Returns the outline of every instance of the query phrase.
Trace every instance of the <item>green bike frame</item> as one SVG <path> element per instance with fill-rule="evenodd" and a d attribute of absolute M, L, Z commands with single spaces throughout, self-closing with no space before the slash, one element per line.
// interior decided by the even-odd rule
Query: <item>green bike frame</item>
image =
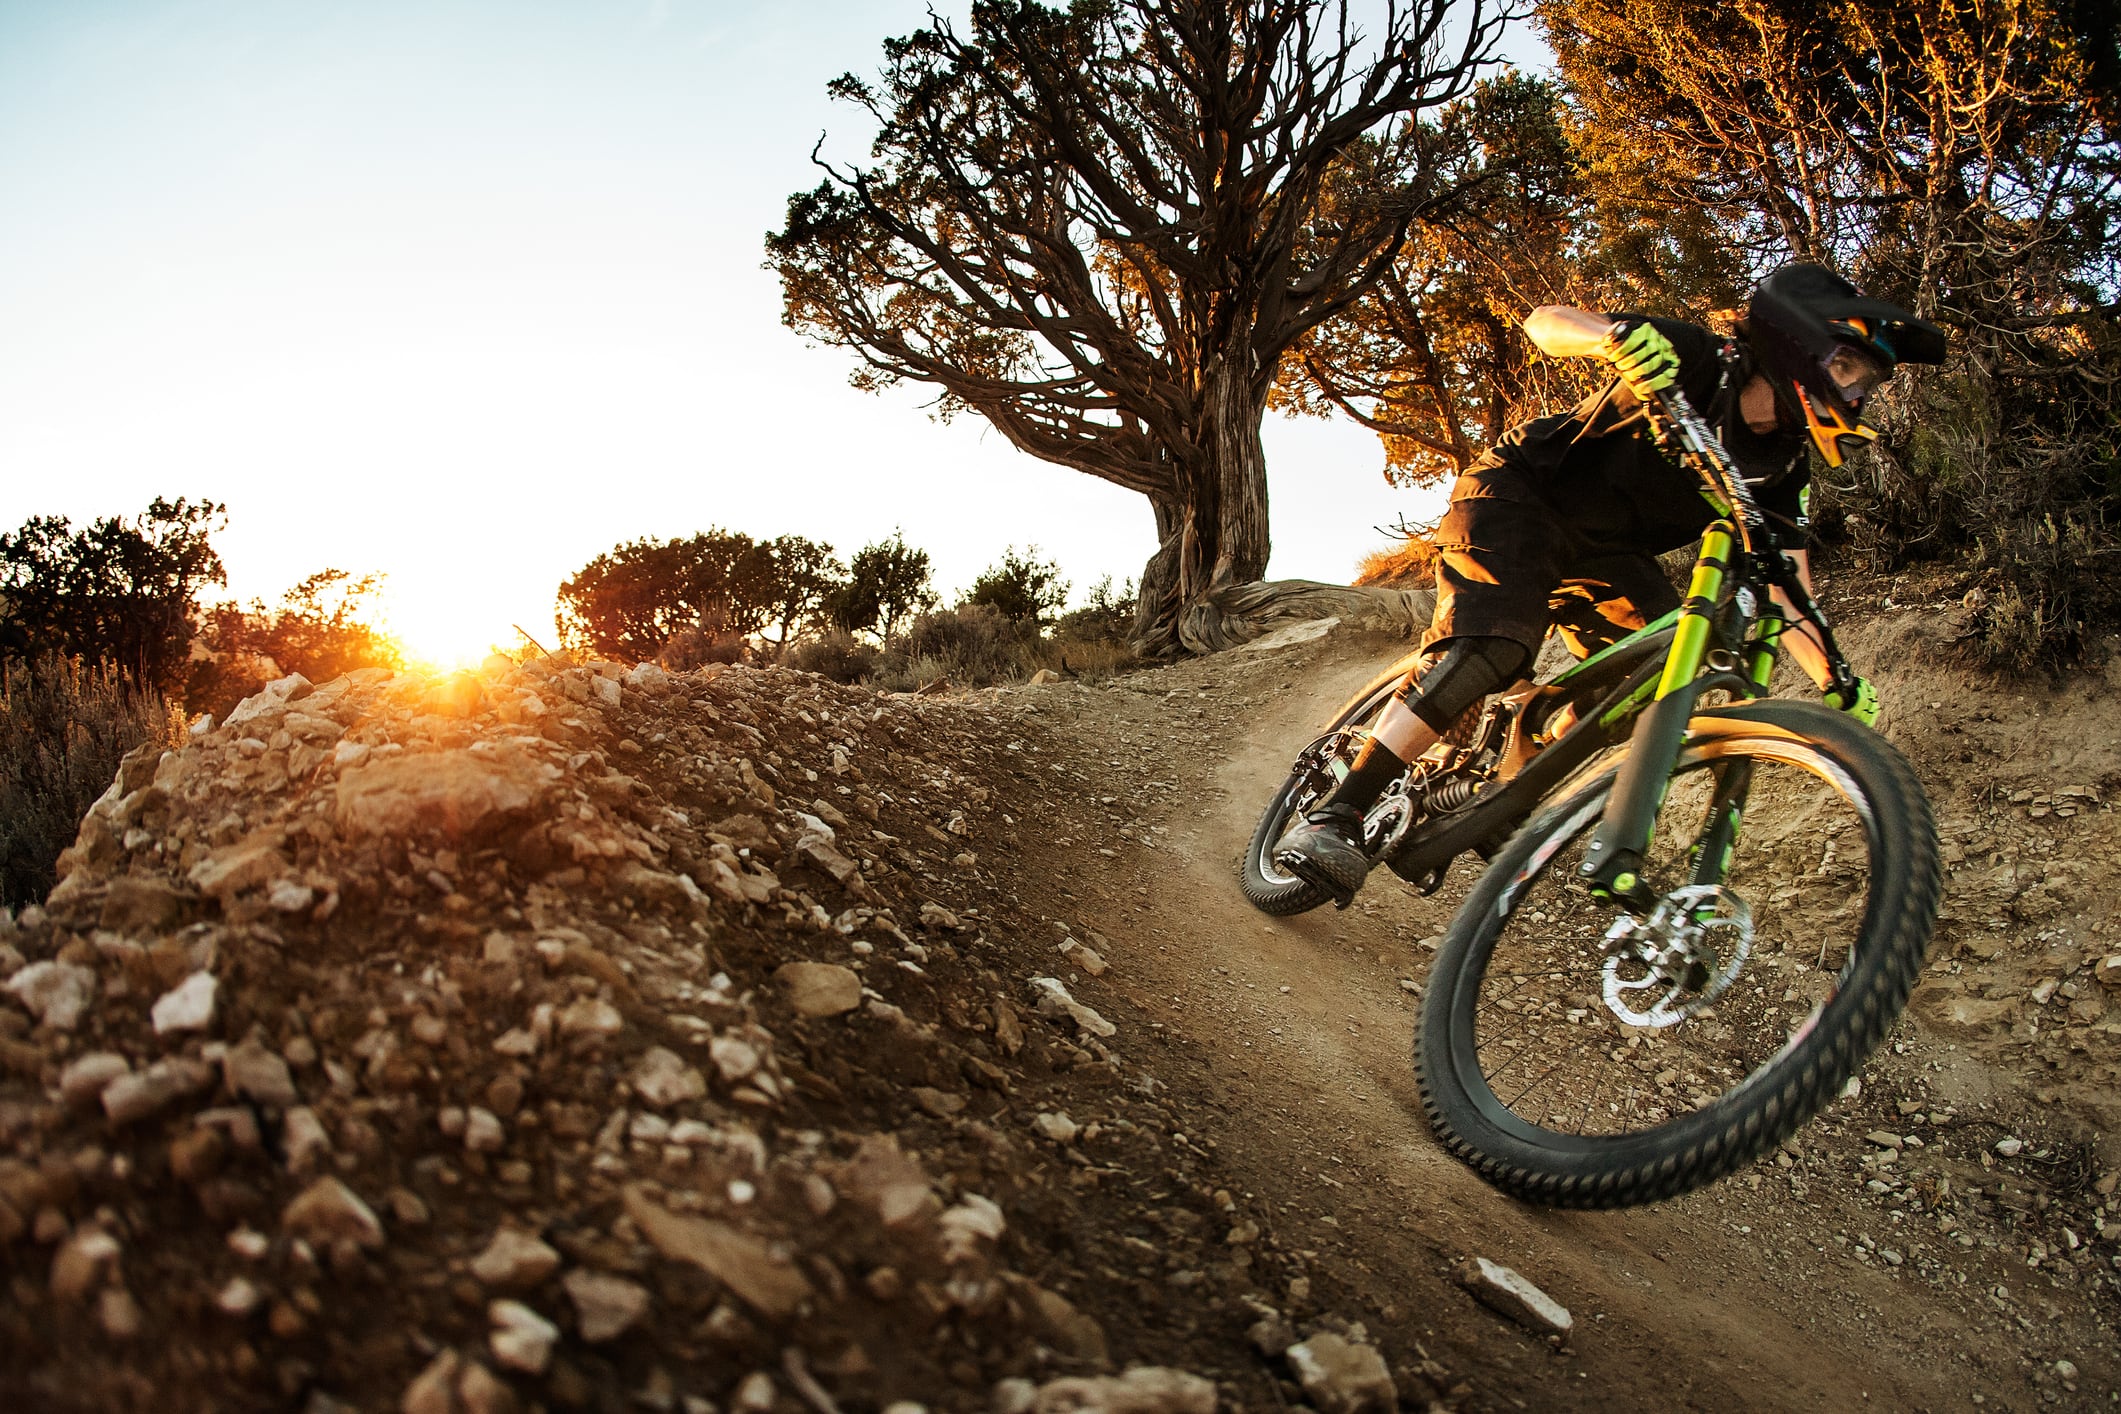
<path fill-rule="evenodd" d="M 1625 742 L 1628 748 L 1580 873 L 1594 894 L 1639 911 L 1655 905 L 1638 872 L 1691 720 L 1704 695 L 1715 690 L 1745 698 L 1765 695 L 1787 624 L 1763 593 L 1779 588 L 1814 630 L 1839 682 L 1853 681 L 1820 611 L 1774 544 L 1752 494 L 1719 442 L 1676 391 L 1662 395 L 1652 421 L 1704 478 L 1704 493 L 1721 516 L 1704 531 L 1686 596 L 1679 609 L 1565 670 L 1520 704 L 1497 784 L 1469 808 L 1417 824 L 1386 860 L 1395 872 L 1425 888 L 1433 887 L 1452 858 L 1468 849 L 1491 854 L 1547 793 L 1599 753 Z M 1737 762 L 1721 773 L 1708 817 L 1692 847 L 1693 883 L 1720 884 L 1729 865 L 1750 784 L 1750 768 Z M 1525 744 L 1542 708 L 1565 703 L 1588 707 L 1568 730 L 1533 753 Z M 1396 679 L 1397 667 L 1372 688 Z"/>

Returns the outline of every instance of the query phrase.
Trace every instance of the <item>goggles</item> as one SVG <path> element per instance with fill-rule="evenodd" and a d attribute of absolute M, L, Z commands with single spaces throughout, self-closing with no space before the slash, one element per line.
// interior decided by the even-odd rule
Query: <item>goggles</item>
<path fill-rule="evenodd" d="M 1851 408 L 1859 407 L 1872 391 L 1890 376 L 1892 370 L 1881 361 L 1853 345 L 1837 342 L 1833 352 L 1822 364 L 1828 381 Z"/>

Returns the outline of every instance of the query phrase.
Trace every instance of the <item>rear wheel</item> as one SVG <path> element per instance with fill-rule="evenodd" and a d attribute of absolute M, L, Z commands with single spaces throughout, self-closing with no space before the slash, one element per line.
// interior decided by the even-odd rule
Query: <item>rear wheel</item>
<path fill-rule="evenodd" d="M 1496 857 L 1451 926 L 1432 969 L 1415 1057 L 1425 1107 L 1443 1142 L 1498 1187 L 1534 1202 L 1612 1208 L 1675 1196 L 1721 1177 L 1778 1144 L 1835 1095 L 1899 1016 L 1922 962 L 1938 907 L 1939 864 L 1931 812 L 1904 758 L 1875 734 L 1819 704 L 1765 700 L 1699 715 L 1664 802 L 1642 875 L 1661 904 L 1646 920 L 1592 900 L 1577 873 L 1613 783 L 1609 772 L 1531 820 Z"/>
<path fill-rule="evenodd" d="M 1370 730 L 1389 702 L 1398 682 L 1396 677 L 1377 685 L 1345 710 L 1334 726 L 1300 753 L 1290 773 L 1267 806 L 1249 842 L 1240 868 L 1241 886 L 1248 901 L 1270 915 L 1289 916 L 1313 909 L 1331 898 L 1323 888 L 1282 869 L 1273 859 L 1274 849 L 1291 825 L 1329 793 L 1369 737 Z"/>

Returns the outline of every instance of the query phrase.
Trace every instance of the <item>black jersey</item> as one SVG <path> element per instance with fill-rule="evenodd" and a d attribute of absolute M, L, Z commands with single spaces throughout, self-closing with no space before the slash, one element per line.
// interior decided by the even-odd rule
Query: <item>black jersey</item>
<path fill-rule="evenodd" d="M 1517 483 L 1549 505 L 1590 545 L 1657 554 L 1695 541 L 1715 516 L 1697 476 L 1664 454 L 1649 435 L 1643 411 L 1617 380 L 1567 413 L 1537 418 L 1512 427 L 1467 473 L 1490 485 L 1474 492 L 1509 497 L 1508 483 Z M 1679 387 L 1724 442 L 1786 548 L 1801 548 L 1809 542 L 1803 506 L 1811 472 L 1804 434 L 1780 429 L 1765 435 L 1753 433 L 1737 410 L 1742 364 L 1738 348 L 1695 324 L 1651 318 L 1679 355 Z"/>

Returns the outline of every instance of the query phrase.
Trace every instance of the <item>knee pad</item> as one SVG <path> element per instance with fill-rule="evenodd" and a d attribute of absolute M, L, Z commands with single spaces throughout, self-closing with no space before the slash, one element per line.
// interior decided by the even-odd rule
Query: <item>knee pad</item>
<path fill-rule="evenodd" d="M 1494 692 L 1518 680 L 1532 657 L 1526 646 L 1507 638 L 1483 636 L 1451 638 L 1426 660 L 1422 669 L 1396 694 L 1422 722 L 1438 733 L 1446 732 L 1470 707 Z"/>

